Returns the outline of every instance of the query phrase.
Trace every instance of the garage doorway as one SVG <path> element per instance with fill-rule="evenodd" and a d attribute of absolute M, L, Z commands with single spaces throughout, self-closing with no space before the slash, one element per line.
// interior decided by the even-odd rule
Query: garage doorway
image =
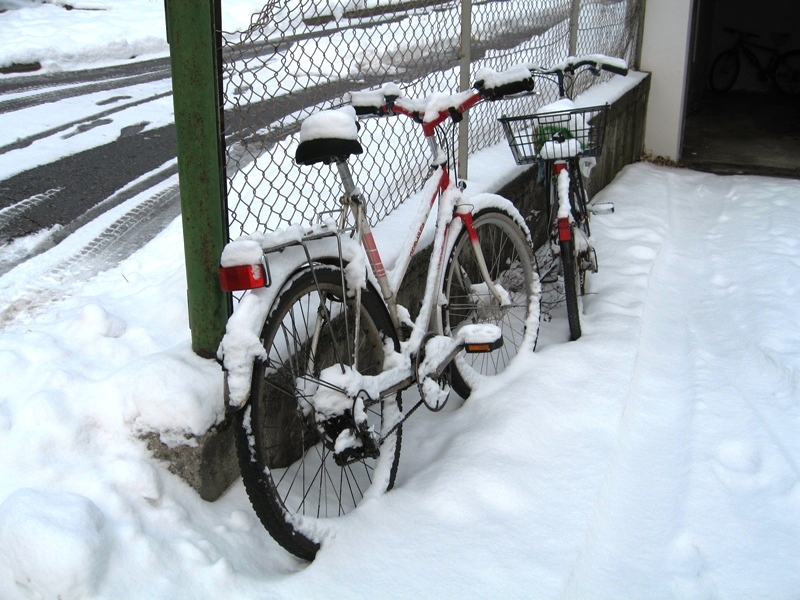
<path fill-rule="evenodd" d="M 800 48 L 800 3 L 795 0 L 694 0 L 686 105 L 680 162 L 689 167 L 719 173 L 747 173 L 800 178 L 800 95 L 791 96 L 777 90 L 767 78 L 741 54 L 739 72 L 730 90 L 714 92 L 709 86 L 709 73 L 716 57 L 735 43 L 738 35 L 730 30 L 748 33 L 746 40 L 767 49 L 752 49 L 762 65 L 766 65 L 772 48 L 777 45 L 781 53 Z"/>

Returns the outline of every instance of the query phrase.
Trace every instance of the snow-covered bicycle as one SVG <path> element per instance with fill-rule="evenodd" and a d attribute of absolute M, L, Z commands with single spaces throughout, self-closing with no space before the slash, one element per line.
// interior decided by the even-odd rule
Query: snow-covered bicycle
<path fill-rule="evenodd" d="M 625 76 L 628 70 L 625 61 L 601 55 L 591 55 L 567 60 L 551 68 L 543 68 L 532 65 L 519 65 L 501 73 L 485 67 L 476 74 L 478 88 L 488 100 L 496 100 L 533 92 L 535 79 L 553 81 L 558 86 L 559 100 L 538 109 L 535 113 L 518 116 L 504 116 L 500 119 L 513 155 L 518 164 L 539 163 L 539 172 L 543 179 L 549 206 L 548 220 L 550 244 L 540 248 L 536 255 L 543 282 L 556 282 L 552 289 L 558 298 L 563 298 L 566 305 L 571 341 L 581 337 L 580 298 L 585 292 L 586 271 L 596 272 L 598 267 L 589 224 L 590 214 L 613 211 L 613 205 L 607 203 L 600 205 L 590 203 L 584 183 L 602 149 L 608 106 L 577 107 L 571 98 L 574 82 L 582 72 L 598 76 L 602 70 Z"/>
<path fill-rule="evenodd" d="M 258 517 L 276 541 L 297 556 L 312 560 L 327 532 L 364 498 L 392 488 L 398 466 L 403 422 L 423 403 L 431 410 L 441 410 L 452 387 L 465 398 L 480 381 L 503 371 L 518 355 L 533 352 L 538 334 L 541 289 L 537 267 L 526 222 L 508 199 L 484 193 L 466 198 L 450 176 L 453 148 L 447 142 L 446 129 L 485 97 L 478 90 L 414 100 L 402 96 L 400 87 L 391 83 L 378 90 L 353 93 L 350 106 L 315 114 L 303 123 L 295 159 L 301 165 L 327 163 L 335 166 L 344 190 L 339 218 L 309 228 L 246 236 L 227 245 L 221 257 L 220 279 L 224 290 L 246 290 L 228 324 L 219 352 L 225 365 L 230 405 L 239 409 L 236 421 L 237 448 L 245 486 Z M 407 116 L 420 124 L 430 149 L 430 172 L 422 194 L 424 199 L 393 269 L 386 269 L 370 228 L 366 202 L 350 171 L 347 158 L 363 151 L 357 135 L 357 117 L 380 117 Z M 437 219 L 421 307 L 414 318 L 396 299 L 434 205 Z M 421 401 L 403 410 L 400 392 L 416 384 Z"/>

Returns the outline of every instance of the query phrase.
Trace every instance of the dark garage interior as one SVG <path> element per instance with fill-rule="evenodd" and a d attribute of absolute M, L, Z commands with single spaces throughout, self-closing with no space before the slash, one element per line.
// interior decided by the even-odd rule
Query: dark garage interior
<path fill-rule="evenodd" d="M 763 70 L 767 70 L 775 47 L 779 54 L 798 50 L 784 62 L 800 67 L 800 2 L 792 0 L 694 0 L 693 22 L 689 61 L 688 81 L 680 162 L 687 167 L 724 174 L 743 173 L 800 178 L 800 94 L 792 95 L 779 90 L 769 78 L 740 51 L 738 77 L 734 69 L 715 69 L 715 85 L 725 87 L 734 81 L 729 91 L 712 91 L 709 76 L 714 60 L 724 51 L 734 46 L 739 36 L 728 30 L 732 29 L 750 34 L 745 39 Z M 800 90 L 800 82 L 790 86 Z"/>

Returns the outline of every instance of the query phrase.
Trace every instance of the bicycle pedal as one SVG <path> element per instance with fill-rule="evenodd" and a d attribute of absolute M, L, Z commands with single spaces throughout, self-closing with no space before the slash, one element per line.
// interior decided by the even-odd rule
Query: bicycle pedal
<path fill-rule="evenodd" d="M 590 212 L 594 215 L 605 214 L 609 214 L 614 213 L 615 209 L 613 202 L 601 202 L 594 204 L 589 204 L 588 208 Z"/>
<path fill-rule="evenodd" d="M 501 348 L 503 344 L 502 332 L 499 326 L 482 323 L 480 324 L 472 324 L 463 326 L 458 330 L 457 339 L 463 346 L 467 353 L 476 353 L 489 352 Z"/>

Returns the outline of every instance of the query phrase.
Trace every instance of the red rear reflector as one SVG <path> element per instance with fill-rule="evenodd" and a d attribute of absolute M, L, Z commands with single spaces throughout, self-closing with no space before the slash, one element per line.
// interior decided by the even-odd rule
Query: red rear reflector
<path fill-rule="evenodd" d="M 266 285 L 265 271 L 262 265 L 259 264 L 255 265 L 250 265 L 227 267 L 221 267 L 218 272 L 222 291 L 239 291 L 258 288 Z"/>
<path fill-rule="evenodd" d="M 558 223 L 559 241 L 569 241 L 572 239 L 570 222 L 568 218 L 559 218 Z"/>

